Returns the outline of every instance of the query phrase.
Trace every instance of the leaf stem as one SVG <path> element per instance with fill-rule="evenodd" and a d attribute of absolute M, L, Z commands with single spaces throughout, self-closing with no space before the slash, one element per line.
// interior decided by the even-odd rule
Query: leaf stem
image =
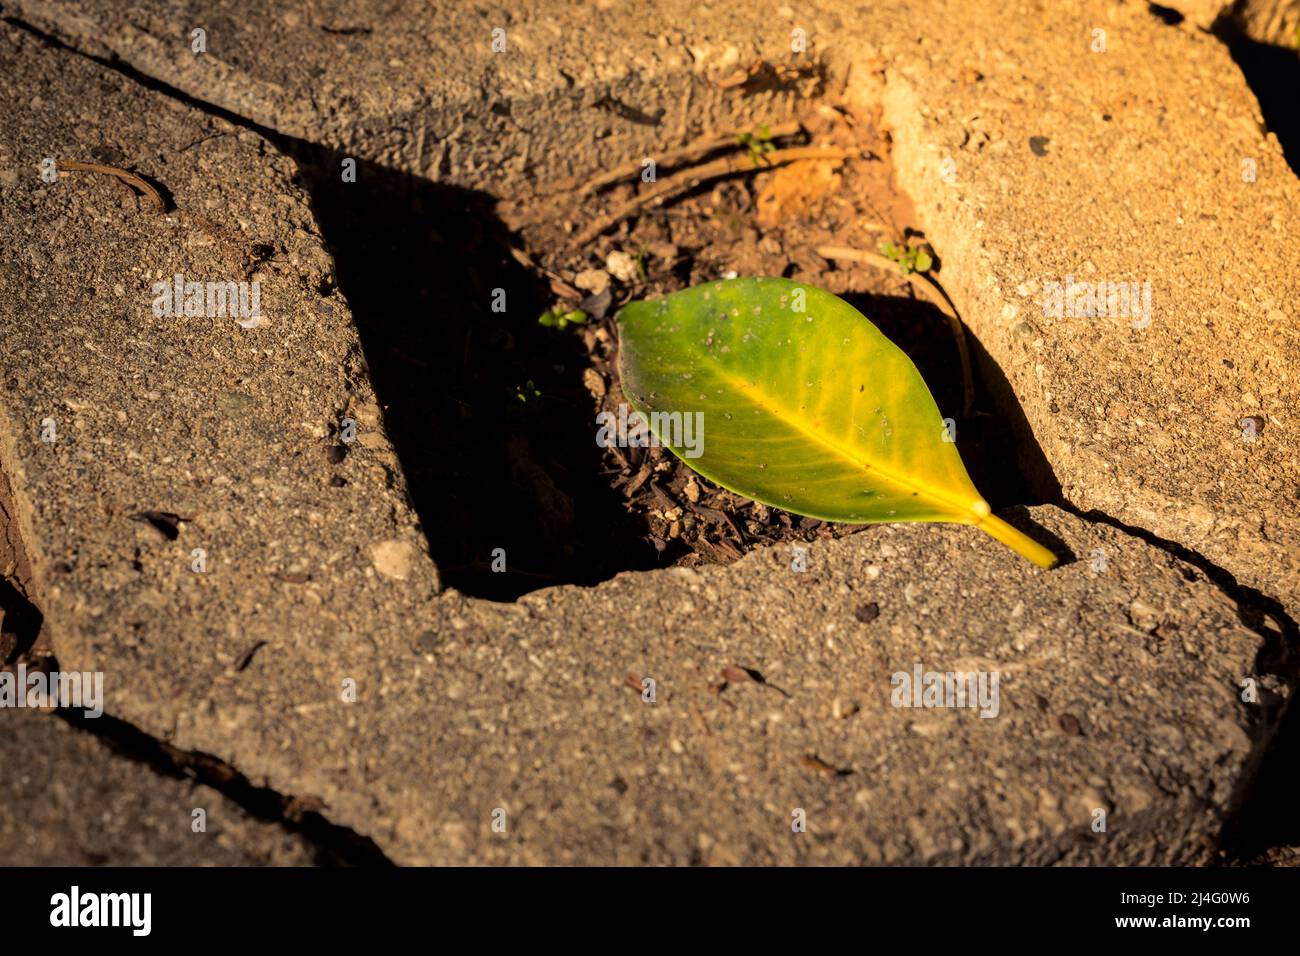
<path fill-rule="evenodd" d="M 976 522 L 976 526 L 1023 557 L 1045 569 L 1053 567 L 1057 562 L 1056 555 L 995 515 L 989 514 Z"/>

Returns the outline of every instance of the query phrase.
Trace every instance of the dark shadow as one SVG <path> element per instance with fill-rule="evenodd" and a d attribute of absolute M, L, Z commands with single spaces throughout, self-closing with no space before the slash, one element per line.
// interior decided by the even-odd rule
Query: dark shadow
<path fill-rule="evenodd" d="M 374 841 L 348 828 L 331 823 L 319 811 L 328 807 L 316 799 L 296 799 L 255 783 L 226 763 L 207 754 L 179 750 L 145 733 L 130 723 L 107 714 L 91 717 L 79 710 L 62 708 L 56 713 L 71 725 L 96 737 L 117 755 L 144 765 L 163 776 L 200 783 L 217 790 L 256 819 L 280 825 L 302 836 L 314 846 L 316 865 L 386 867 L 393 866 Z M 58 670 L 57 662 L 50 658 L 47 663 L 51 671 Z"/>
<path fill-rule="evenodd" d="M 1212 29 L 1213 34 L 1225 44 L 1259 102 L 1267 129 L 1276 135 L 1283 149 L 1284 155 L 1293 172 L 1300 176 L 1300 112 L 1295 101 L 1300 85 L 1300 50 L 1259 42 L 1244 34 L 1230 12 L 1219 17 Z"/>
<path fill-rule="evenodd" d="M 11 663 L 32 649 L 40 633 L 43 620 L 42 612 L 8 579 L 0 578 L 0 657 L 0 667 Z"/>
<path fill-rule="evenodd" d="M 1185 19 L 1185 15 L 1178 10 L 1168 7 L 1149 2 L 1147 5 L 1149 13 L 1161 20 L 1165 25 L 1176 26 L 1182 23 Z"/>
<path fill-rule="evenodd" d="M 541 587 L 570 583 L 593 585 L 625 570 L 654 568 L 661 563 L 617 494 L 603 478 L 592 401 L 580 378 L 587 362 L 578 341 L 537 325 L 537 318 L 553 301 L 544 283 L 509 254 L 513 239 L 495 214 L 493 199 L 485 193 L 443 185 L 358 159 L 355 182 L 342 182 L 342 153 L 283 134 L 193 96 L 117 60 L 79 52 L 17 17 L 3 18 L 52 46 L 83 56 L 168 97 L 261 135 L 299 163 L 299 184 L 309 192 L 317 222 L 336 262 L 336 283 L 350 306 L 373 384 L 412 499 L 443 583 L 472 596 L 507 601 Z M 496 289 L 504 290 L 506 311 L 493 312 L 492 301 Z M 504 551 L 505 572 L 492 571 L 494 550 Z M 340 462 L 349 449 L 339 442 L 333 457 Z M 324 307 L 333 287 L 319 288 Z"/>
<path fill-rule="evenodd" d="M 1274 847 L 1294 847 L 1300 844 L 1300 816 L 1295 811 L 1295 770 L 1300 761 L 1300 708 L 1283 703 L 1274 693 L 1261 691 L 1261 701 L 1266 708 L 1286 707 L 1271 744 L 1257 759 L 1257 773 L 1245 775 L 1249 782 L 1238 796 L 1237 809 L 1224 830 L 1223 849 L 1231 860 L 1250 863 Z"/>
<path fill-rule="evenodd" d="M 652 568 L 658 563 L 617 494 L 602 477 L 592 400 L 581 379 L 587 360 L 579 337 L 540 326 L 537 320 L 555 298 L 538 275 L 520 265 L 508 250 L 517 243 L 496 216 L 491 195 L 443 185 L 359 160 L 354 183 L 342 181 L 342 155 L 310 143 L 277 139 L 297 161 L 322 233 L 336 261 L 338 286 L 351 308 L 373 383 L 413 501 L 444 583 L 476 597 L 510 601 L 533 589 L 564 583 L 595 584 L 623 570 Z"/>

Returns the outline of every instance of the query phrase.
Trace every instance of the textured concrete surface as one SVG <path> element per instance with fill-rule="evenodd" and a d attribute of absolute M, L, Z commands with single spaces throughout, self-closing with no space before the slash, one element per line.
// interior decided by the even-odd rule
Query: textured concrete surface
<path fill-rule="evenodd" d="M 26 710 L 0 712 L 0 865 L 45 866 L 183 866 L 310 865 L 316 858 L 311 846 L 277 824 L 260 821 L 211 788 L 184 780 L 159 776 L 153 769 L 113 752 L 109 746 L 44 712 Z"/>
<path fill-rule="evenodd" d="M 461 720 L 500 725 L 501 737 L 472 764 L 485 792 L 502 792 L 489 776 L 510 770 L 515 791 L 504 804 L 519 815 L 521 852 L 554 831 L 571 835 L 563 859 L 735 862 L 781 861 L 1188 861 L 1204 858 L 1263 722 L 1236 700 L 1235 686 L 1264 650 L 1258 635 L 1240 626 L 1236 609 L 1186 565 L 1114 531 L 1039 508 L 1033 515 L 1078 554 L 1107 554 L 1105 574 L 1080 561 L 1052 575 L 1029 571 L 959 528 L 884 527 L 813 550 L 806 578 L 793 572 L 780 552 L 755 553 L 727 571 L 665 573 L 658 588 L 631 574 L 595 589 L 539 592 L 520 600 L 516 625 L 478 651 L 478 675 L 446 677 L 476 708 Z M 969 712 L 898 709 L 890 705 L 891 675 L 919 663 L 933 670 L 1000 670 L 1005 680 L 1000 716 L 986 721 Z M 590 793 L 596 768 L 615 769 L 597 815 L 614 825 L 606 832 L 592 829 Z M 520 718 L 534 708 L 550 713 L 544 742 L 519 734 Z M 785 832 L 792 807 L 808 810 L 812 840 L 802 842 Z M 723 668 L 736 665 L 761 672 L 766 684 L 734 680 L 715 693 Z M 658 703 L 648 706 L 624 681 L 626 674 L 658 681 Z M 488 609 L 448 597 L 474 634 Z M 1093 837 L 1089 814 L 1099 807 L 1109 812 L 1108 835 Z M 513 704 L 494 686 L 501 670 L 518 685 Z M 602 650 L 595 658 L 573 635 L 595 634 Z M 556 858 L 539 845 L 532 859 Z"/>
<path fill-rule="evenodd" d="M 1082 560 L 1044 574 L 963 527 L 882 527 L 812 549 L 806 576 L 777 551 L 754 553 L 732 568 L 622 576 L 595 589 L 553 588 L 504 606 L 440 594 L 368 390 L 344 303 L 328 292 L 330 267 L 287 160 L 261 139 L 5 28 L 0 93 L 5 134 L 0 333 L 10 354 L 0 404 L 17 523 L 32 556 L 33 588 L 63 667 L 105 671 L 109 711 L 182 748 L 210 752 L 281 792 L 320 800 L 329 819 L 372 838 L 397 862 L 1199 862 L 1210 859 L 1293 686 L 1278 623 L 1234 602 L 1196 567 L 1117 529 L 1044 506 L 1032 516 Z M 1294 223 L 1281 214 L 1297 189 L 1274 144 L 1260 133 L 1249 92 L 1216 41 L 1166 27 L 1140 5 L 1040 4 L 1036 42 L 1020 13 L 937 4 L 840 15 L 810 35 L 862 105 L 884 104 L 900 172 L 944 261 L 943 279 L 974 332 L 1005 372 L 1068 499 L 1196 549 L 1272 597 L 1295 600 L 1295 470 L 1284 439 L 1294 396 Z M 490 73 L 490 52 L 466 53 L 454 80 L 402 79 L 389 106 L 364 102 L 330 122 L 337 98 L 311 100 L 309 75 L 340 77 L 421 42 L 392 25 L 316 38 L 326 53 L 268 56 L 276 40 L 225 48 L 222 70 L 188 52 L 186 18 L 146 4 L 130 24 L 105 6 L 29 3 L 22 16 L 259 122 L 476 186 L 505 181 L 479 125 L 436 163 L 387 129 L 435 87 L 449 111 L 471 101 L 503 120 L 559 102 L 586 105 L 556 120 L 535 157 L 557 176 L 589 172 L 663 134 L 584 100 L 628 72 L 617 62 L 572 84 L 561 74 L 525 88 L 526 63 L 502 67 L 501 87 L 456 86 Z M 1153 281 L 1157 310 L 1149 328 L 1036 316 L 1030 282 L 1067 274 Z M 199 279 L 263 275 L 266 325 L 248 330 L 227 319 L 155 319 L 148 284 L 178 270 Z M 744 6 L 691 7 L 690 30 L 736 47 L 709 67 L 662 63 L 690 89 L 789 41 L 788 17 L 758 28 Z M 891 674 L 922 669 L 1000 672 L 999 715 L 891 707 Z M 157 216 L 114 179 L 80 171 L 43 184 L 40 156 L 82 156 L 118 152 L 176 197 L 171 217 Z M 592 71 L 603 49 L 660 49 L 654 34 L 613 4 L 589 15 Z M 742 107 L 656 95 L 674 131 L 683 117 L 736 118 Z M 333 428 L 349 409 L 367 437 L 341 455 Z M 174 540 L 134 515 L 146 510 L 183 516 Z M 1266 418 L 1260 439 L 1248 446 L 1231 427 L 1243 413 Z M 1107 54 L 1088 51 L 1091 22 L 1108 24 Z M 429 34 L 478 36 L 490 15 L 461 30 L 440 23 Z M 1241 151 L 1257 157 L 1257 181 L 1240 183 Z M 955 184 L 937 180 L 945 150 L 957 159 Z M 270 21 L 239 20 L 238 30 L 275 37 Z M 1090 55 L 1116 71 L 1076 78 Z M 553 62 L 582 44 L 562 29 Z M 1246 678 L 1261 686 L 1260 705 L 1240 699 Z M 45 417 L 57 421 L 59 441 L 39 440 Z M 193 548 L 207 551 L 207 572 L 191 571 Z M 655 703 L 642 701 L 641 679 L 655 680 Z M 791 832 L 793 811 L 804 810 L 808 832 Z M 590 137 L 608 149 L 564 151 Z M 337 43 L 368 43 L 349 60 Z M 28 76 L 50 77 L 33 97 Z"/>
<path fill-rule="evenodd" d="M 1234 5 L 1231 15 L 1234 22 L 1247 36 L 1256 41 L 1290 49 L 1300 49 L 1300 0 L 1246 0 Z"/>
<path fill-rule="evenodd" d="M 290 186 L 295 166 L 254 135 L 227 127 L 71 54 L 48 51 L 35 39 L 7 27 L 0 34 L 5 200 L 0 331 L 7 361 L 0 396 L 0 460 L 13 488 L 15 522 L 28 543 L 33 575 L 29 591 L 45 613 L 45 632 L 65 667 L 104 671 L 108 708 L 166 737 L 200 720 L 214 733 L 209 750 L 238 758 L 244 745 L 217 738 L 249 721 L 281 724 L 267 769 L 293 741 L 285 721 L 339 695 L 345 676 L 364 680 L 376 641 L 395 628 L 403 644 L 420 632 L 414 610 L 433 595 L 437 583 L 370 393 L 345 302 L 327 290 L 332 262 L 321 247 L 303 195 Z M 195 281 L 258 281 L 265 325 L 247 330 L 233 317 L 155 317 L 152 282 L 179 273 Z M 65 171 L 54 184 L 39 178 L 42 158 L 120 157 L 166 186 L 177 208 L 161 216 L 112 176 Z M 242 659 L 255 648 L 250 665 L 295 675 L 274 700 L 248 689 Z M 344 446 L 337 431 L 344 415 L 357 421 L 357 442 Z M 184 519 L 162 527 L 140 517 L 152 512 Z M 207 717 L 193 709 L 199 699 L 223 702 Z M 49 78 L 34 95 L 29 76 Z M 55 441 L 42 441 L 49 420 Z"/>
<path fill-rule="evenodd" d="M 638 157 L 694 133 L 788 118 L 800 100 L 823 88 L 823 54 L 843 25 L 839 13 L 808 7 L 806 19 L 776 21 L 762 5 L 706 2 L 679 8 L 677 17 L 633 3 L 526 0 L 503 7 L 443 3 L 434 11 L 422 0 L 371 0 L 304 5 L 286 0 L 251 7 L 237 0 L 202 3 L 145 2 L 126 8 L 112 0 L 69 2 L 5 2 L 4 9 L 97 55 L 120 58 L 143 72 L 264 126 L 431 179 L 502 188 L 559 189 L 568 178 L 591 173 L 593 157 Z M 791 61 L 791 29 L 799 24 L 811 38 L 807 53 Z M 763 73 L 741 85 L 749 69 L 764 60 L 789 65 L 779 76 Z M 194 55 L 190 38 L 194 28 L 206 29 L 207 53 Z"/>
<path fill-rule="evenodd" d="M 1006 375 L 1067 500 L 1082 509 L 1095 509 L 1196 550 L 1294 611 L 1300 602 L 1300 461 L 1293 438 L 1300 399 L 1300 224 L 1287 212 L 1300 205 L 1300 187 L 1225 47 L 1211 36 L 1172 29 L 1142 10 L 1104 5 L 1046 4 L 1038 17 L 955 5 L 950 16 L 927 19 L 927 42 L 887 61 L 884 86 L 865 64 L 850 80 L 850 98 L 885 103 L 885 119 L 894 129 L 896 174 L 945 261 L 941 276 L 968 325 Z M 1048 282 L 1150 282 L 1152 313 L 1130 317 L 1047 316 L 1043 307 Z M 1088 26 L 1106 31 L 1105 52 L 1092 52 Z M 1242 421 L 1256 418 L 1254 441 L 1247 441 Z M 945 182 L 943 160 L 952 158 L 955 175 Z"/>

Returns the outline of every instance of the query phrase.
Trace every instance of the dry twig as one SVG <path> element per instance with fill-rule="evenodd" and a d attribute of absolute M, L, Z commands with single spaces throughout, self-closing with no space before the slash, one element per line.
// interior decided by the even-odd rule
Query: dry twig
<path fill-rule="evenodd" d="M 748 131 L 739 131 L 707 134 L 677 149 L 669 151 L 656 158 L 657 165 L 670 168 L 681 163 L 696 160 L 717 149 L 736 145 L 741 137 Z M 579 190 L 579 195 L 588 195 L 622 180 L 638 175 L 642 169 L 642 161 L 632 161 L 592 179 Z M 803 129 L 799 123 L 792 122 L 769 127 L 767 140 L 771 141 L 799 133 Z"/>
<path fill-rule="evenodd" d="M 796 147 L 759 155 L 757 165 L 749 152 L 742 152 L 724 157 L 684 171 L 660 182 L 652 188 L 623 203 L 611 213 L 596 219 L 573 240 L 574 245 L 584 245 L 621 221 L 636 213 L 643 207 L 684 193 L 705 181 L 737 173 L 758 171 L 801 160 L 831 160 L 856 158 L 861 154 L 855 150 L 833 147 Z"/>
<path fill-rule="evenodd" d="M 62 170 L 83 171 L 100 173 L 110 175 L 129 185 L 134 187 L 150 199 L 160 213 L 165 211 L 165 202 L 156 188 L 140 176 L 119 168 L 102 164 L 68 160 L 57 160 L 56 168 Z"/>

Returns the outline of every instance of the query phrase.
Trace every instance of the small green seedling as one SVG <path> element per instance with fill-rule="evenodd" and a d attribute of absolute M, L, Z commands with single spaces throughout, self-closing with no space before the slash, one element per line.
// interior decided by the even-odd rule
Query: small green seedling
<path fill-rule="evenodd" d="M 912 272 L 923 273 L 928 272 L 933 264 L 932 257 L 922 248 L 915 246 L 900 245 L 890 242 L 886 242 L 881 247 L 881 253 L 898 264 L 903 275 L 907 275 Z"/>
<path fill-rule="evenodd" d="M 765 124 L 758 127 L 755 134 L 747 133 L 742 133 L 738 138 L 739 145 L 747 149 L 752 163 L 757 166 L 762 164 L 767 154 L 775 151 L 775 146 L 771 141 L 770 128 Z"/>
<path fill-rule="evenodd" d="M 524 384 L 516 387 L 515 392 L 515 398 L 520 402 L 526 405 L 533 401 L 542 397 L 541 392 L 537 389 L 533 380 L 527 380 Z"/>
<path fill-rule="evenodd" d="M 555 328 L 562 330 L 571 325 L 580 325 L 585 323 L 588 318 L 587 314 L 581 310 L 566 311 L 557 305 L 541 315 L 537 322 L 544 327 Z"/>

